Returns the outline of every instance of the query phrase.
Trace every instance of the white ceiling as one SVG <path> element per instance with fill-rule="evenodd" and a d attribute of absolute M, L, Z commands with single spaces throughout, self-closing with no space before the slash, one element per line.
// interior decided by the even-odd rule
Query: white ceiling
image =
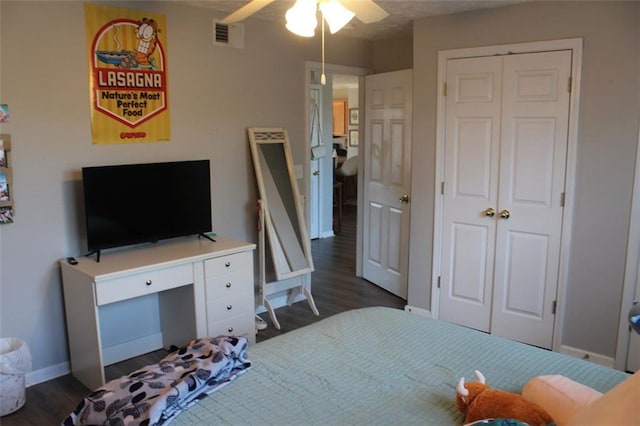
<path fill-rule="evenodd" d="M 389 16 L 377 23 L 364 24 L 355 17 L 340 33 L 353 37 L 372 40 L 412 33 L 412 21 L 417 18 L 439 15 L 450 14 L 479 9 L 494 8 L 528 0 L 385 0 L 376 0 L 376 3 L 388 12 Z M 221 18 L 243 6 L 249 0 L 182 0 L 189 4 L 210 9 L 219 14 Z M 276 22 L 281 22 L 284 26 L 284 17 L 286 10 L 293 5 L 294 0 L 276 0 L 252 16 L 253 18 Z"/>

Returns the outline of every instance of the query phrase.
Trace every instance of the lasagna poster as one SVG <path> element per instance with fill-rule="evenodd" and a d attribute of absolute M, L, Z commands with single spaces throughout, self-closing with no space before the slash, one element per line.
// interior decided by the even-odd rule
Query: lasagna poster
<path fill-rule="evenodd" d="M 166 19 L 164 15 L 85 3 L 85 14 L 89 67 L 92 135 L 94 144 L 111 144 L 166 141 L 170 139 L 170 124 L 168 103 L 166 33 Z"/>

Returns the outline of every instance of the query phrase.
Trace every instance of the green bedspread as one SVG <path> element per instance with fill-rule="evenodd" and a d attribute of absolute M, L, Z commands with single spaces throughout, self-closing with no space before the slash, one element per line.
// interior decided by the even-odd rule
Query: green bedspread
<path fill-rule="evenodd" d="M 325 425 L 350 425 L 363 424 L 405 425 L 409 424 L 436 425 L 462 424 L 463 417 L 455 408 L 456 384 L 461 376 L 473 381 L 475 368 L 484 373 L 490 386 L 508 391 L 519 392 L 527 381 L 536 375 L 561 374 L 603 392 L 625 379 L 627 374 L 575 358 L 489 335 L 459 326 L 388 308 L 365 308 L 336 315 L 309 326 L 268 340 L 249 348 L 249 358 L 253 365 L 251 371 L 178 416 L 171 426 L 222 424 Z"/>

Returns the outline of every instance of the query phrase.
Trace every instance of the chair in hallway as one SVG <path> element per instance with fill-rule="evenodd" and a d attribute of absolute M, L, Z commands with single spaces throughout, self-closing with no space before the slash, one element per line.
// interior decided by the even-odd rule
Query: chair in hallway
<path fill-rule="evenodd" d="M 335 171 L 337 181 L 343 183 L 343 203 L 347 201 L 350 197 L 357 199 L 357 184 L 358 162 L 358 156 L 356 155 L 348 158 L 342 165 L 342 166 Z"/>

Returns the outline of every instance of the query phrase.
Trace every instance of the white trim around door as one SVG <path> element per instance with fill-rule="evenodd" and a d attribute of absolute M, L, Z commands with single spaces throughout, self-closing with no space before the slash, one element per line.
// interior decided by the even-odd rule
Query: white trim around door
<path fill-rule="evenodd" d="M 618 333 L 617 344 L 614 363 L 614 368 L 621 370 L 626 370 L 628 363 L 628 358 L 630 347 L 631 331 L 629 326 L 628 313 L 632 306 L 632 300 L 640 298 L 640 294 L 636 294 L 636 287 L 640 278 L 640 129 L 639 129 L 637 153 L 630 222 L 628 237 L 628 242 L 626 263 Z"/>

